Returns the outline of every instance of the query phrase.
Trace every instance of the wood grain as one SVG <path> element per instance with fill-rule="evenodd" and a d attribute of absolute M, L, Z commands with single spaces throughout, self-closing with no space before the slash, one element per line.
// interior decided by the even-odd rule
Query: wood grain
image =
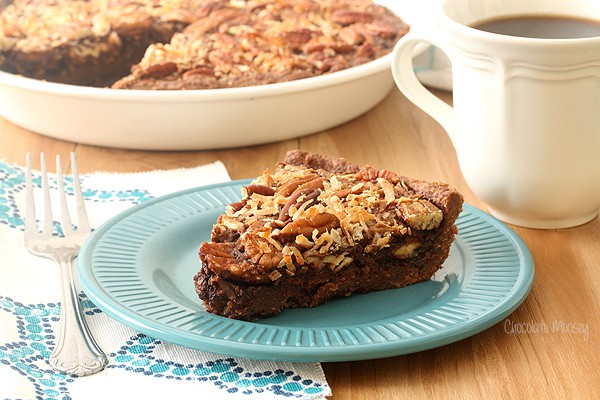
<path fill-rule="evenodd" d="M 383 359 L 352 362 L 327 363 L 323 365 L 336 400 L 439 399 L 539 399 L 562 398 L 592 399 L 600 397 L 600 219 L 596 219 L 584 226 L 563 230 L 538 230 L 513 227 L 529 247 L 534 257 L 536 274 L 532 291 L 521 307 L 499 324 L 473 337 L 429 351 Z M 449 183 L 463 193 L 467 202 L 485 210 L 485 205 L 470 191 L 461 174 L 451 142 L 439 125 L 409 102 L 395 89 L 380 104 L 361 117 L 327 131 L 283 142 L 244 148 L 207 151 L 172 152 L 151 152 L 104 148 L 60 141 L 29 132 L 0 118 L 0 159 L 23 165 L 26 152 L 56 154 L 68 159 L 68 152 L 75 151 L 81 172 L 106 171 L 130 172 L 189 167 L 218 160 L 223 161 L 233 179 L 247 178 L 273 167 L 289 149 L 297 148 L 347 158 L 354 161 L 392 170 L 408 176 Z M 437 92 L 445 101 L 452 101 L 449 93 Z"/>

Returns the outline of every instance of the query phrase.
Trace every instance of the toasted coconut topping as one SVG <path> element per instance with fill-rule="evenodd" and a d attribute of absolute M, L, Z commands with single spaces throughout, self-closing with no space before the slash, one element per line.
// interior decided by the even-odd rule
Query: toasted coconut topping
<path fill-rule="evenodd" d="M 234 234 L 240 234 L 239 250 L 248 259 L 257 264 L 271 280 L 280 279 L 271 271 L 278 270 L 282 275 L 293 276 L 308 268 L 326 268 L 335 272 L 340 271 L 354 260 L 349 255 L 352 246 L 360 245 L 364 253 L 374 253 L 391 246 L 394 238 L 407 238 L 403 242 L 408 244 L 393 251 L 395 257 L 403 259 L 412 257 L 418 249 L 408 238 L 417 231 L 436 229 L 442 223 L 443 213 L 435 205 L 411 192 L 397 176 L 372 170 L 357 173 L 336 175 L 326 171 L 285 164 L 280 164 L 274 173 L 267 171 L 242 190 L 241 206 L 229 207 L 217 223 L 218 231 L 230 230 Z M 311 188 L 312 201 L 303 201 L 302 195 L 295 198 L 296 205 L 289 207 L 289 216 L 282 220 L 281 211 L 299 189 L 319 179 L 319 188 Z"/>

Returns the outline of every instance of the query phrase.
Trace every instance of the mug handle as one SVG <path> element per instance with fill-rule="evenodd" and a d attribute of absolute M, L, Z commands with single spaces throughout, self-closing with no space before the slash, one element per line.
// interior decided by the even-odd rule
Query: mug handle
<path fill-rule="evenodd" d="M 448 54 L 446 40 L 438 34 L 433 34 L 427 35 L 409 32 L 396 45 L 393 52 L 392 63 L 391 67 L 394 80 L 400 91 L 413 103 L 437 121 L 446 131 L 453 143 L 455 139 L 455 123 L 453 111 L 453 107 L 444 102 L 423 86 L 416 76 L 413 65 L 413 52 L 418 45 L 427 44 L 437 47 Z"/>

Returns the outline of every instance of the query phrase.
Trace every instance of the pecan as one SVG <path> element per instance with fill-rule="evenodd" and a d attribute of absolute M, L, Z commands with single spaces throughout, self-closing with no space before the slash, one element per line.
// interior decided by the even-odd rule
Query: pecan
<path fill-rule="evenodd" d="M 354 51 L 354 47 L 352 44 L 344 43 L 336 43 L 331 45 L 331 48 L 338 54 L 343 54 L 350 53 Z"/>
<path fill-rule="evenodd" d="M 290 49 L 300 49 L 307 43 L 312 39 L 312 33 L 310 29 L 305 28 L 302 28 L 292 31 L 283 32 L 282 35 L 285 42 Z"/>
<path fill-rule="evenodd" d="M 335 10 L 332 15 L 332 21 L 339 24 L 345 26 L 353 24 L 360 22 L 371 22 L 373 19 L 373 14 L 366 12 L 355 11 L 349 10 Z"/>
<path fill-rule="evenodd" d="M 200 247 L 199 253 L 202 262 L 208 266 L 216 275 L 220 275 L 227 279 L 242 279 L 248 282 L 260 283 L 269 280 L 265 270 L 261 266 L 250 263 L 244 260 L 240 262 L 235 255 L 235 242 L 217 243 L 204 242 Z"/>
<path fill-rule="evenodd" d="M 348 68 L 348 63 L 346 59 L 341 55 L 334 57 L 326 58 L 328 59 L 323 60 L 322 67 L 321 69 L 324 71 L 333 72 L 342 70 Z"/>
<path fill-rule="evenodd" d="M 287 182 L 283 184 L 277 189 L 277 193 L 285 197 L 290 195 L 301 185 L 312 180 L 319 178 L 318 174 L 310 174 L 303 177 L 299 177 L 291 179 Z"/>
<path fill-rule="evenodd" d="M 281 251 L 265 238 L 251 234 L 250 234 L 240 236 L 240 241 L 243 251 L 250 261 L 267 271 L 274 269 L 278 264 L 282 257 Z"/>
<path fill-rule="evenodd" d="M 134 69 L 134 73 L 136 77 L 143 79 L 152 78 L 159 78 L 167 76 L 177 71 L 178 68 L 176 63 L 172 62 L 163 62 L 165 63 L 155 64 L 151 65 L 145 68 Z"/>
<path fill-rule="evenodd" d="M 353 27 L 343 27 L 340 31 L 338 36 L 340 40 L 350 45 L 356 45 L 361 44 L 364 40 L 364 36 Z"/>
<path fill-rule="evenodd" d="M 342 189 L 337 191 L 332 195 L 335 196 L 336 196 L 341 199 L 345 198 L 351 193 L 352 193 L 351 189 Z"/>
<path fill-rule="evenodd" d="M 400 180 L 399 176 L 395 173 L 391 171 L 385 170 L 378 170 L 370 167 L 360 171 L 355 175 L 357 180 L 368 181 L 374 181 L 378 179 L 376 178 L 381 178 L 385 179 L 389 181 L 393 184 L 397 184 Z"/>
<path fill-rule="evenodd" d="M 323 183 L 325 179 L 321 177 L 316 178 L 299 185 L 295 191 L 299 190 L 314 189 L 319 189 L 323 188 Z"/>
<path fill-rule="evenodd" d="M 392 251 L 392 255 L 396 258 L 402 259 L 406 259 L 411 257 L 415 255 L 415 252 L 420 245 L 418 242 L 412 241 L 408 241 L 401 245 L 395 247 Z"/>
<path fill-rule="evenodd" d="M 305 188 L 307 189 L 296 190 L 288 199 L 281 211 L 277 220 L 284 221 L 290 218 L 288 214 L 289 210 L 293 205 L 297 208 L 304 203 L 311 201 L 317 198 L 320 194 L 320 190 L 316 188 Z M 302 202 L 297 200 L 303 195 Z"/>
<path fill-rule="evenodd" d="M 370 42 L 365 42 L 358 48 L 355 54 L 355 59 L 369 59 L 373 57 L 375 53 L 375 50 L 373 46 Z"/>
<path fill-rule="evenodd" d="M 250 196 L 255 193 L 265 196 L 272 196 L 275 194 L 275 190 L 272 188 L 267 186 L 256 184 L 251 184 L 246 187 L 247 195 L 248 196 Z"/>
<path fill-rule="evenodd" d="M 329 67 L 328 65 L 325 65 L 324 61 L 327 57 L 325 55 L 323 51 L 316 51 L 309 53 L 307 60 L 310 63 L 321 72 L 325 72 L 328 71 Z"/>
<path fill-rule="evenodd" d="M 307 54 L 321 52 L 328 46 L 324 43 L 307 43 L 304 48 L 304 50 Z"/>
<path fill-rule="evenodd" d="M 308 218 L 300 218 L 288 224 L 280 231 L 279 236 L 285 239 L 293 239 L 298 235 L 303 235 L 307 237 L 311 237 L 315 229 L 319 235 L 329 230 L 339 227 L 339 220 L 335 215 L 328 213 L 321 213 Z"/>
<path fill-rule="evenodd" d="M 440 224 L 443 218 L 443 214 L 442 211 L 429 201 L 422 199 L 416 200 L 402 201 L 398 204 L 398 208 L 403 218 L 411 228 L 422 230 L 429 230 L 436 229 Z"/>
<path fill-rule="evenodd" d="M 308 180 L 297 177 L 297 180 L 291 180 L 286 184 L 292 184 L 281 191 L 281 194 L 287 193 L 290 189 L 295 188 L 284 206 L 280 212 L 278 219 L 283 221 L 289 218 L 288 212 L 292 205 L 296 204 L 301 195 L 305 195 L 304 200 L 296 206 L 308 201 L 315 199 L 320 193 L 319 189 L 323 189 L 323 183 L 325 179 L 313 173 Z"/>
<path fill-rule="evenodd" d="M 229 204 L 229 206 L 234 214 L 236 212 L 243 208 L 244 204 L 240 201 L 239 201 L 237 202 L 236 202 Z"/>
<path fill-rule="evenodd" d="M 211 243 L 205 242 L 201 244 L 200 253 L 203 255 L 220 258 L 222 262 L 223 261 L 228 262 L 228 259 L 234 258 L 233 251 L 234 243 L 230 242 L 222 243 Z"/>
<path fill-rule="evenodd" d="M 318 52 L 310 53 L 307 59 L 315 68 L 322 72 L 331 72 L 338 71 L 342 69 L 348 68 L 348 62 L 343 55 L 339 54 L 336 55 L 335 46 L 332 46 L 322 53 Z"/>

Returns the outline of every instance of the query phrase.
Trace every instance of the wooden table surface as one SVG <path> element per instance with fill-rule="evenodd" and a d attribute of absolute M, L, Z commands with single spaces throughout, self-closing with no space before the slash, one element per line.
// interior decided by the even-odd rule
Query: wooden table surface
<path fill-rule="evenodd" d="M 536 269 L 533 289 L 522 305 L 501 323 L 473 337 L 439 348 L 414 354 L 375 360 L 322 364 L 336 400 L 428 399 L 468 398 L 481 399 L 539 399 L 554 398 L 583 399 L 600 398 L 600 217 L 582 226 L 561 230 L 540 230 L 512 227 L 532 251 Z M 31 133 L 0 118 L 0 159 L 23 165 L 26 152 L 53 154 L 58 153 L 66 160 L 70 151 L 76 152 L 80 172 L 107 171 L 141 171 L 189 167 L 218 160 L 224 163 L 233 179 L 253 177 L 282 159 L 287 150 L 296 148 L 344 158 L 399 172 L 404 175 L 448 183 L 462 192 L 467 203 L 485 210 L 485 205 L 468 188 L 460 172 L 455 153 L 448 137 L 438 124 L 410 103 L 395 89 L 382 102 L 363 116 L 333 129 L 297 139 L 252 147 L 212 151 L 152 152 L 102 148 L 57 140 Z M 451 101 L 450 93 L 437 92 L 445 101 Z"/>

